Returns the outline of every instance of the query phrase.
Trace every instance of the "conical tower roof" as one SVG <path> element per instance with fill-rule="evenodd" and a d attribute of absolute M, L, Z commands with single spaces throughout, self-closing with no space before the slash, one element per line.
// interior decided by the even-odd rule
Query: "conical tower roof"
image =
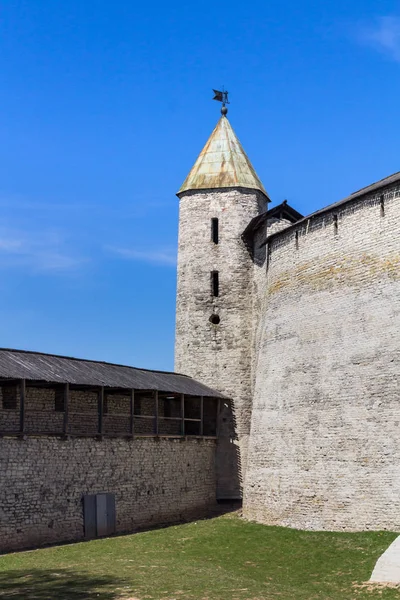
<path fill-rule="evenodd" d="M 256 173 L 250 161 L 242 147 L 226 116 L 222 116 L 177 194 L 190 190 L 209 189 L 240 187 L 260 190 L 269 200 L 268 195 Z"/>

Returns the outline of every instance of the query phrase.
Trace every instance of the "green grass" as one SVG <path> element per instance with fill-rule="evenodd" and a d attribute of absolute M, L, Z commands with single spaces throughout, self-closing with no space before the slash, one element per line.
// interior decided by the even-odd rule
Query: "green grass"
<path fill-rule="evenodd" d="M 305 600 L 400 599 L 400 589 L 370 589 L 362 585 L 369 577 L 376 560 L 395 538 L 397 534 L 385 532 L 351 533 L 307 532 L 276 527 L 269 527 L 243 521 L 236 514 L 127 536 L 0 556 L 0 599 L 21 600 L 74 600 L 90 598 L 101 600 L 125 599 L 156 600 L 270 600 Z"/>

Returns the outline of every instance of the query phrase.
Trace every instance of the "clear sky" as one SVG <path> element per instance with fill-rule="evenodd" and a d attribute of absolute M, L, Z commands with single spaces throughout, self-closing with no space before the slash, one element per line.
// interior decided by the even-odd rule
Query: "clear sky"
<path fill-rule="evenodd" d="M 0 345 L 124 363 L 150 368 L 173 369 L 173 353 L 178 202 L 175 194 L 219 118 L 219 104 L 212 101 L 212 89 L 224 85 L 230 92 L 229 119 L 274 203 L 287 199 L 299 212 L 308 213 L 400 169 L 399 136 L 400 106 L 400 8 L 398 1 L 348 0 L 291 0 L 138 2 L 131 0 L 3 0 L 0 7 Z"/>

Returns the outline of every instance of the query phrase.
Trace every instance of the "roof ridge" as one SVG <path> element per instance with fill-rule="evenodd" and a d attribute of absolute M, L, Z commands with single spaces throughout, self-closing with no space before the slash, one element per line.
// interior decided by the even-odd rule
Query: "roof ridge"
<path fill-rule="evenodd" d="M 308 220 L 342 207 L 352 202 L 362 199 L 369 194 L 376 192 L 385 187 L 400 183 L 400 170 L 390 175 L 364 187 L 344 198 L 336 202 L 330 204 L 307 215 L 298 221 L 287 227 L 270 235 L 262 244 L 266 244 L 268 240 L 286 234 L 293 229 L 302 223 L 306 222 Z"/>
<path fill-rule="evenodd" d="M 98 364 L 102 364 L 110 366 L 122 367 L 132 369 L 138 371 L 142 371 L 155 373 L 176 375 L 188 378 L 189 379 L 194 379 L 189 376 L 182 373 L 178 373 L 173 371 L 165 371 L 153 369 L 148 369 L 144 368 L 134 367 L 130 365 L 125 365 L 118 363 L 114 363 L 106 361 L 97 360 L 81 358 L 70 356 L 61 355 L 50 353 L 43 352 L 11 348 L 4 348 L 0 347 L 0 352 L 3 351 L 7 352 L 29 354 L 46 356 L 82 362 L 90 362 Z"/>
<path fill-rule="evenodd" d="M 376 181 L 355 191 L 351 193 L 349 197 L 358 194 L 371 187 L 377 185 L 382 184 L 386 180 L 391 178 L 397 175 L 400 175 L 400 171 L 398 171 L 394 173 Z"/>

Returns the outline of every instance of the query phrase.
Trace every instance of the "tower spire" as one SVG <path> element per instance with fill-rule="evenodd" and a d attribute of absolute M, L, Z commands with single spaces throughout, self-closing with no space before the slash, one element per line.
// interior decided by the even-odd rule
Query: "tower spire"
<path fill-rule="evenodd" d="M 263 185 L 257 175 L 250 161 L 231 126 L 226 114 L 227 110 L 225 105 L 228 101 L 227 96 L 217 97 L 218 94 L 227 94 L 227 92 L 219 92 L 214 89 L 216 100 L 223 102 L 222 110 L 225 109 L 215 128 L 188 175 L 178 192 L 178 195 L 185 191 L 205 189 L 232 188 L 243 188 L 259 190 L 269 202 L 269 197 Z"/>

